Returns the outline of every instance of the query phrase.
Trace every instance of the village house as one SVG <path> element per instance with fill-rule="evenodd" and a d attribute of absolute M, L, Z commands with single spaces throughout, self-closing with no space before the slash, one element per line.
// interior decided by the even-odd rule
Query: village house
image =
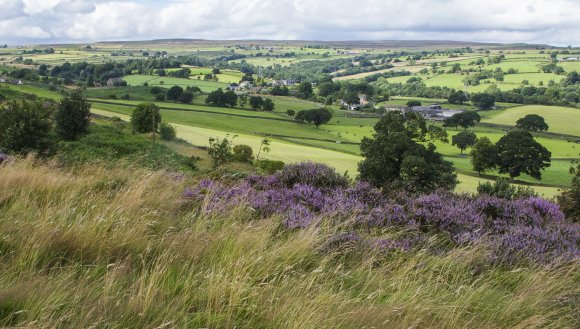
<path fill-rule="evenodd" d="M 272 82 L 272 86 L 293 86 L 296 84 L 296 80 L 291 80 L 293 79 L 288 80 L 282 79 L 284 80 L 275 80 Z"/>
<path fill-rule="evenodd" d="M 253 87 L 253 84 L 249 81 L 242 81 L 239 85 L 239 89 L 249 89 Z"/>

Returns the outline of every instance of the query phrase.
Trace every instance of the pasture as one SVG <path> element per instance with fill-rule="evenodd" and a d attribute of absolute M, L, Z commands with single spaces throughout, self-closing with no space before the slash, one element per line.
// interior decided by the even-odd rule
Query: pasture
<path fill-rule="evenodd" d="M 163 87 L 180 86 L 184 88 L 188 86 L 195 86 L 200 88 L 204 92 L 210 92 L 219 88 L 223 88 L 227 87 L 228 83 L 220 82 L 206 81 L 202 79 L 191 78 L 189 79 L 181 78 L 152 76 L 146 75 L 130 75 L 123 78 L 130 86 L 141 86 L 146 82 L 150 86 L 161 86 Z"/>
<path fill-rule="evenodd" d="M 501 110 L 484 111 L 480 113 L 482 117 L 482 122 L 504 125 L 514 126 L 517 120 L 528 114 L 536 114 L 544 117 L 549 127 L 549 132 L 571 135 L 576 136 L 580 136 L 580 109 L 567 107 L 534 105 L 524 105 Z"/>

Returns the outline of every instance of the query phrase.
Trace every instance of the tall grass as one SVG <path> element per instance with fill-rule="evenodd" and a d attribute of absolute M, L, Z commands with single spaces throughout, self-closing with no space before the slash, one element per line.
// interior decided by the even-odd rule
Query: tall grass
<path fill-rule="evenodd" d="M 204 215 L 181 198 L 181 191 L 195 178 L 175 179 L 166 174 L 132 167 L 106 168 L 87 166 L 72 173 L 51 164 L 39 164 L 31 157 L 0 166 L 0 324 L 25 328 L 282 328 L 536 328 L 540 327 L 571 328 L 577 324 L 580 301 L 578 264 L 564 266 L 508 269 L 487 265 L 483 251 L 470 246 L 441 256 L 422 250 L 406 254 L 371 254 L 349 247 L 329 253 L 320 248 L 334 231 L 327 226 L 292 232 L 282 230 L 278 218 L 254 219 L 251 209 L 236 208 L 219 215 Z"/>

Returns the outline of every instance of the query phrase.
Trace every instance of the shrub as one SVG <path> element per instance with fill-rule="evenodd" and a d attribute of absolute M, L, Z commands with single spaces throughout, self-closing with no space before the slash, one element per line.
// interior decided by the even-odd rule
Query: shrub
<path fill-rule="evenodd" d="M 217 138 L 210 138 L 209 143 L 208 154 L 212 160 L 212 164 L 213 168 L 217 168 L 223 165 L 227 164 L 231 162 L 233 158 L 232 146 L 230 140 L 226 138 L 221 139 Z"/>
<path fill-rule="evenodd" d="M 164 101 L 166 100 L 166 96 L 165 93 L 158 93 L 157 95 L 156 93 L 155 100 L 160 101 Z"/>
<path fill-rule="evenodd" d="M 316 187 L 326 187 L 330 188 L 337 187 L 345 187 L 349 185 L 349 181 L 346 176 L 338 174 L 335 169 L 323 164 L 310 162 L 302 162 L 300 163 L 292 164 L 285 166 L 283 170 L 277 174 L 279 179 L 285 186 L 291 187 L 297 184 L 305 184 Z"/>
<path fill-rule="evenodd" d="M 519 199 L 532 197 L 536 197 L 537 194 L 531 187 L 515 186 L 511 184 L 508 178 L 500 177 L 493 183 L 490 182 L 480 183 L 477 188 L 478 194 L 491 196 L 509 200 Z"/>
<path fill-rule="evenodd" d="M 160 138 L 163 140 L 170 141 L 175 139 L 176 137 L 176 132 L 174 127 L 170 124 L 166 122 L 161 122 L 160 126 L 159 127 Z"/>
<path fill-rule="evenodd" d="M 253 151 L 251 147 L 247 145 L 235 145 L 233 149 L 233 154 L 234 160 L 241 162 L 251 162 L 253 158 Z"/>
<path fill-rule="evenodd" d="M 34 151 L 44 153 L 51 151 L 53 144 L 50 134 L 52 127 L 51 112 L 49 108 L 44 108 L 42 103 L 22 101 L 23 102 L 12 102 L 0 107 L 0 149 L 10 152 L 22 153 L 26 153 Z"/>
<path fill-rule="evenodd" d="M 164 89 L 160 87 L 156 86 L 155 86 L 151 88 L 150 91 L 151 94 L 158 94 L 163 93 L 163 91 Z"/>
<path fill-rule="evenodd" d="M 57 132 L 64 140 L 74 140 L 81 134 L 86 132 L 90 122 L 90 110 L 91 104 L 86 101 L 82 94 L 82 90 L 74 90 L 70 96 L 63 98 L 59 104 L 55 119 Z"/>
<path fill-rule="evenodd" d="M 256 168 L 262 173 L 267 174 L 273 174 L 278 171 L 282 170 L 285 166 L 285 164 L 283 161 L 273 160 L 263 159 L 261 160 L 257 160 L 255 164 Z"/>
<path fill-rule="evenodd" d="M 157 129 L 161 121 L 161 117 L 159 112 L 159 108 L 153 103 L 142 103 L 137 106 L 133 112 L 131 116 L 131 123 L 133 130 L 140 133 L 144 133 L 151 132 Z"/>
<path fill-rule="evenodd" d="M 178 97 L 178 101 L 182 103 L 191 103 L 194 97 L 193 93 L 187 91 L 183 93 Z"/>

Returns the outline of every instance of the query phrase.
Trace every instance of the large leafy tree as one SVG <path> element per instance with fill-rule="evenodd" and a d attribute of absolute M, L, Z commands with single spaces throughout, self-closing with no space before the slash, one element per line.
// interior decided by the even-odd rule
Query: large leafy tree
<path fill-rule="evenodd" d="M 477 112 L 473 111 L 467 111 L 458 113 L 449 118 L 445 119 L 444 124 L 445 127 L 455 127 L 460 126 L 466 129 L 470 127 L 474 127 L 479 121 L 480 123 L 481 118 Z"/>
<path fill-rule="evenodd" d="M 332 119 L 332 112 L 325 108 L 319 108 L 315 109 L 307 110 L 304 115 L 304 120 L 305 120 L 310 123 L 311 121 L 318 128 L 320 127 L 319 126 L 328 122 Z"/>
<path fill-rule="evenodd" d="M 475 171 L 479 174 L 496 168 L 497 162 L 497 151 L 495 145 L 486 137 L 480 137 L 477 141 L 473 146 L 470 153 L 471 157 L 471 162 Z"/>
<path fill-rule="evenodd" d="M 178 86 L 173 86 L 167 91 L 166 96 L 168 100 L 170 100 L 177 101 L 179 98 L 184 92 L 183 88 Z"/>
<path fill-rule="evenodd" d="M 10 152 L 19 153 L 37 152 L 44 153 L 51 151 L 53 144 L 50 134 L 52 129 L 51 110 L 44 107 L 42 103 L 38 102 L 16 102 L 14 101 L 0 107 L 0 149 Z"/>
<path fill-rule="evenodd" d="M 487 110 L 492 108 L 495 104 L 495 96 L 489 94 L 483 93 L 476 93 L 478 94 L 473 94 L 470 99 L 473 105 L 480 109 L 481 110 Z"/>
<path fill-rule="evenodd" d="M 358 166 L 361 179 L 369 182 L 375 186 L 388 190 L 401 189 L 416 193 L 421 192 L 429 192 L 439 189 L 451 190 L 457 185 L 457 178 L 452 163 L 445 161 L 432 142 L 437 139 L 447 142 L 447 133 L 440 128 L 432 125 L 428 126 L 426 122 L 421 116 L 414 113 L 403 114 L 396 112 L 387 112 L 374 127 L 375 132 L 372 138 L 365 137 L 361 144 L 361 153 L 365 159 Z"/>
<path fill-rule="evenodd" d="M 307 81 L 300 83 L 297 89 L 298 91 L 298 96 L 300 96 L 302 98 L 309 98 L 313 95 L 313 91 L 312 84 L 309 82 L 305 82 Z"/>
<path fill-rule="evenodd" d="M 466 93 L 460 90 L 456 91 L 449 94 L 448 101 L 450 104 L 462 104 L 468 100 Z"/>
<path fill-rule="evenodd" d="M 65 140 L 75 140 L 80 135 L 87 131 L 90 121 L 90 112 L 91 104 L 87 102 L 80 89 L 77 89 L 72 92 L 70 96 L 63 98 L 59 104 L 58 109 L 55 116 L 56 128 L 57 133 Z"/>
<path fill-rule="evenodd" d="M 530 132 L 518 129 L 509 132 L 496 143 L 498 168 L 500 173 L 508 173 L 511 179 L 521 175 L 522 173 L 527 174 L 536 179 L 541 179 L 541 171 L 550 166 L 550 161 L 551 153 L 543 146 L 534 139 Z"/>
<path fill-rule="evenodd" d="M 151 103 L 142 103 L 137 106 L 133 112 L 131 116 L 131 124 L 134 131 L 141 133 L 146 133 L 148 132 L 157 131 L 159 125 L 161 121 L 161 118 L 159 108 L 155 104 Z"/>
<path fill-rule="evenodd" d="M 477 138 L 475 133 L 468 131 L 462 131 L 452 137 L 452 145 L 456 146 L 460 149 L 461 153 L 467 148 L 474 145 L 476 142 Z"/>
<path fill-rule="evenodd" d="M 535 114 L 529 114 L 521 118 L 516 121 L 516 125 L 518 128 L 530 131 L 548 131 L 549 127 L 545 120 L 542 116 Z"/>

